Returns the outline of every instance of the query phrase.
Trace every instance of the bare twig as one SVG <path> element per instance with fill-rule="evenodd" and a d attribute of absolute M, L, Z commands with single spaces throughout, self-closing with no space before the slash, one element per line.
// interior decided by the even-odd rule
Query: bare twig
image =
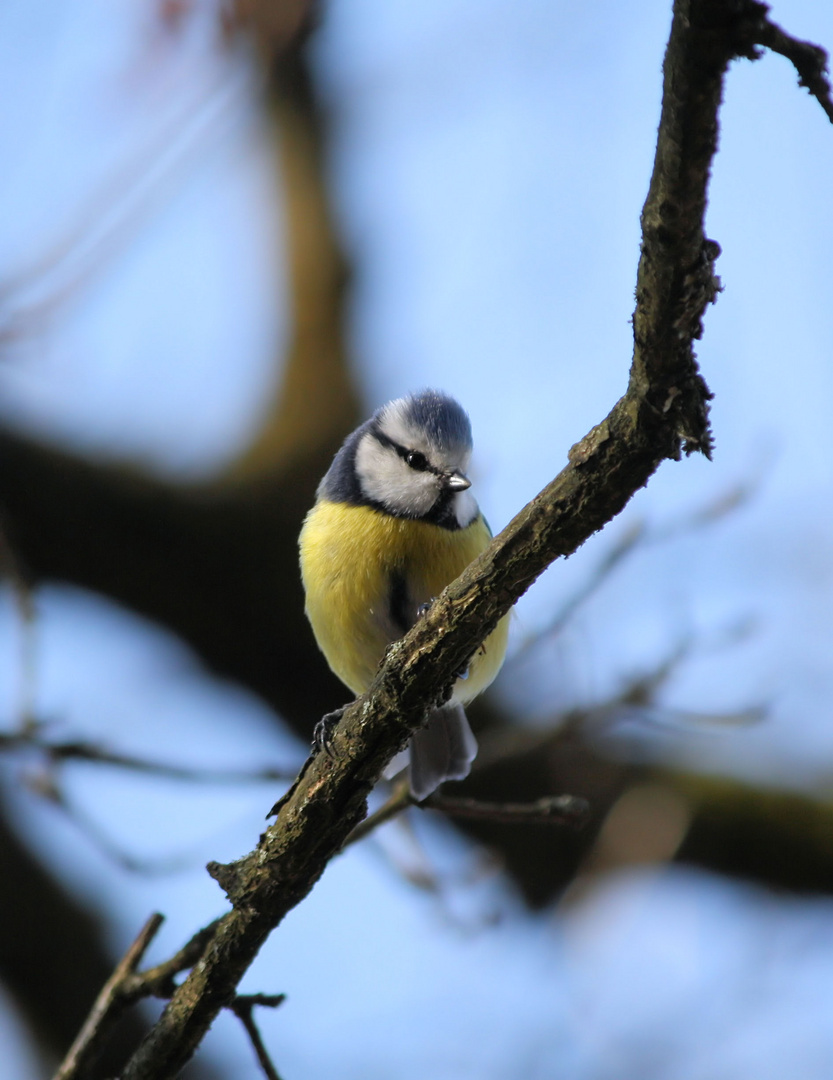
<path fill-rule="evenodd" d="M 280 1006 L 286 998 L 284 994 L 273 995 L 256 994 L 252 995 L 237 995 L 228 1008 L 240 1019 L 248 1035 L 267 1080 L 281 1080 L 276 1068 L 272 1062 L 253 1017 L 253 1009 L 257 1006 L 262 1006 L 274 1008 Z"/>
<path fill-rule="evenodd" d="M 411 794 L 407 779 L 403 779 L 397 782 L 392 793 L 383 805 L 358 824 L 349 835 L 345 841 L 345 847 L 361 840 L 409 807 L 416 804 Z"/>
<path fill-rule="evenodd" d="M 544 641 L 560 634 L 579 608 L 589 600 L 609 578 L 617 567 L 639 546 L 645 535 L 644 525 L 640 522 L 636 522 L 610 547 L 588 578 L 562 605 L 550 622 L 545 627 L 524 639 L 508 659 L 507 664 L 514 665 Z"/>
<path fill-rule="evenodd" d="M 123 869 L 135 874 L 150 875 L 170 874 L 194 861 L 195 855 L 185 852 L 150 858 L 137 856 L 124 849 L 101 824 L 70 796 L 60 781 L 60 777 L 47 770 L 23 772 L 23 780 L 27 787 L 37 795 L 50 801 L 82 833 L 85 838 L 105 856 Z"/>
<path fill-rule="evenodd" d="M 13 341 L 37 326 L 104 268 L 138 226 L 160 189 L 186 167 L 192 167 L 197 155 L 227 119 L 230 109 L 240 106 L 246 87 L 242 79 L 224 74 L 215 79 L 215 85 L 199 89 L 193 100 L 184 100 L 171 115 L 162 118 L 159 128 L 130 160 L 107 177 L 84 206 L 78 208 L 64 235 L 15 274 L 0 281 L 0 342 Z"/>
<path fill-rule="evenodd" d="M 130 979 L 163 922 L 163 915 L 155 913 L 147 921 L 102 989 L 86 1021 L 63 1061 L 54 1075 L 54 1080 L 75 1080 L 84 1076 L 113 1024 L 125 1007 L 128 999 L 123 994 L 125 983 Z"/>
<path fill-rule="evenodd" d="M 172 957 L 156 966 L 139 973 L 134 972 L 127 975 L 123 981 L 121 992 L 126 1001 L 135 1001 L 142 997 L 153 996 L 163 998 L 171 997 L 176 988 L 174 977 L 193 966 L 197 961 L 222 922 L 224 917 L 216 919 L 200 930 Z"/>
<path fill-rule="evenodd" d="M 571 795 L 547 796 L 530 803 L 497 803 L 435 794 L 421 803 L 416 802 L 410 792 L 407 779 L 398 784 L 389 799 L 376 811 L 355 827 L 345 842 L 345 847 L 363 839 L 377 828 L 411 806 L 438 811 L 454 817 L 492 821 L 511 824 L 536 824 L 580 826 L 583 822 L 589 809 L 585 800 Z"/>
<path fill-rule="evenodd" d="M 650 545 L 667 542 L 681 535 L 688 535 L 696 530 L 715 524 L 744 504 L 757 488 L 753 480 L 727 489 L 717 497 L 664 526 L 650 528 L 640 521 L 634 522 L 608 549 L 586 579 L 563 603 L 549 623 L 523 640 L 508 659 L 505 667 L 513 665 L 527 656 L 530 651 L 561 633 L 582 606 L 598 592 L 620 565 L 636 551 Z"/>
<path fill-rule="evenodd" d="M 169 763 L 109 750 L 102 746 L 83 740 L 51 741 L 43 736 L 43 722 L 39 722 L 25 731 L 0 732 L 0 752 L 26 747 L 38 750 L 54 764 L 78 760 L 109 765 L 130 771 L 190 782 L 234 784 L 271 783 L 291 780 L 297 775 L 297 767 L 269 767 L 255 770 L 203 768 Z"/>
<path fill-rule="evenodd" d="M 586 822 L 590 807 L 585 799 L 569 795 L 543 797 L 529 803 L 493 803 L 467 798 L 446 796 L 434 794 L 419 806 L 423 808 L 440 811 L 451 816 L 475 820 L 486 820 L 508 824 L 572 826 L 580 826 Z"/>
<path fill-rule="evenodd" d="M 829 119 L 833 124 L 833 100 L 831 96 L 831 86 L 828 76 L 828 57 L 825 50 L 814 44 L 794 38 L 765 17 L 756 39 L 757 43 L 783 56 L 793 64 L 799 76 L 799 85 L 808 89 L 809 93 L 816 98 Z"/>
<path fill-rule="evenodd" d="M 52 1080 L 83 1080 L 114 1024 L 128 1006 L 145 997 L 169 998 L 176 990 L 175 976 L 191 967 L 197 962 L 209 941 L 223 920 L 218 918 L 199 931 L 173 956 L 166 961 L 141 973 L 136 970 L 150 944 L 165 919 L 161 914 L 155 913 L 147 921 L 103 987 L 77 1037 L 54 1076 Z M 284 995 L 254 995 L 240 1000 L 273 1007 L 281 1003 Z"/>
<path fill-rule="evenodd" d="M 226 783 L 230 784 L 271 783 L 292 780 L 297 773 L 297 768 L 270 767 L 254 770 L 201 768 L 167 763 L 107 750 L 84 741 L 43 744 L 42 748 L 56 761 L 82 760 L 110 765 L 135 772 L 151 774 L 177 780 L 202 783 Z"/>

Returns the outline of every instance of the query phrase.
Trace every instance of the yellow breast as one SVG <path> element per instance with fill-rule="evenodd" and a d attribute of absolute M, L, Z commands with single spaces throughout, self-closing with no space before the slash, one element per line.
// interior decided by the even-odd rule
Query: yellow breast
<path fill-rule="evenodd" d="M 403 632 L 391 617 L 391 582 L 398 579 L 406 583 L 409 600 L 416 606 L 434 599 L 488 544 L 491 536 L 481 516 L 465 529 L 451 531 L 428 523 L 389 516 L 369 508 L 320 500 L 308 514 L 300 535 L 301 570 L 306 596 L 306 611 L 318 644 L 335 674 L 357 695 L 369 686 L 386 647 Z M 509 616 L 504 617 L 472 660 L 467 678 L 455 683 L 454 700 L 465 704 L 488 686 L 496 675 L 505 655 Z"/>

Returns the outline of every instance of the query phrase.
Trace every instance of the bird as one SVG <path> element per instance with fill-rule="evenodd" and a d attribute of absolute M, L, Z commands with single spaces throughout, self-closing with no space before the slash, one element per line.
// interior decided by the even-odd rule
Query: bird
<path fill-rule="evenodd" d="M 301 573 L 305 594 L 305 610 L 318 645 L 332 671 L 357 696 L 367 690 L 388 647 L 408 631 L 436 597 L 491 541 L 491 532 L 473 494 L 467 472 L 472 451 L 472 431 L 468 415 L 454 398 L 430 388 L 386 403 L 346 438 L 318 487 L 315 502 L 304 521 L 299 540 Z M 444 781 L 467 777 L 478 748 L 463 708 L 494 680 L 504 659 L 508 633 L 508 615 L 501 620 L 456 679 L 448 703 L 433 710 L 409 743 L 409 783 L 414 800 L 423 801 Z M 323 726 L 318 725 L 316 742 L 327 745 Z"/>

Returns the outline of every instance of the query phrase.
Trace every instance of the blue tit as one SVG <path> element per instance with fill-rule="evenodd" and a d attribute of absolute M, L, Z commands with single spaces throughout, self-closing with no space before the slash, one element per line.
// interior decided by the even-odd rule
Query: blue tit
<path fill-rule="evenodd" d="M 455 400 L 431 389 L 387 403 L 347 438 L 317 489 L 317 501 L 306 517 L 300 536 L 300 560 L 308 616 L 318 644 L 333 672 L 358 696 L 368 688 L 387 647 L 410 629 L 423 609 L 488 545 L 492 535 L 471 491 L 471 483 L 466 474 L 473 446 L 469 417 Z M 423 800 L 445 780 L 466 778 L 478 747 L 462 708 L 493 681 L 503 661 L 509 629 L 506 615 L 472 658 L 469 668 L 456 681 L 448 704 L 434 711 L 410 742 L 409 779 L 414 798 Z"/>

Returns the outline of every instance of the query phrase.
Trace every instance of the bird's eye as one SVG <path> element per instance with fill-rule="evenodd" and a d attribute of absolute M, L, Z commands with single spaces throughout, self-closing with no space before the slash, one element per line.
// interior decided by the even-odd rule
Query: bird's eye
<path fill-rule="evenodd" d="M 413 469 L 417 471 L 425 471 L 428 467 L 428 461 L 423 453 L 416 451 L 408 451 L 405 457 L 406 463 Z"/>

